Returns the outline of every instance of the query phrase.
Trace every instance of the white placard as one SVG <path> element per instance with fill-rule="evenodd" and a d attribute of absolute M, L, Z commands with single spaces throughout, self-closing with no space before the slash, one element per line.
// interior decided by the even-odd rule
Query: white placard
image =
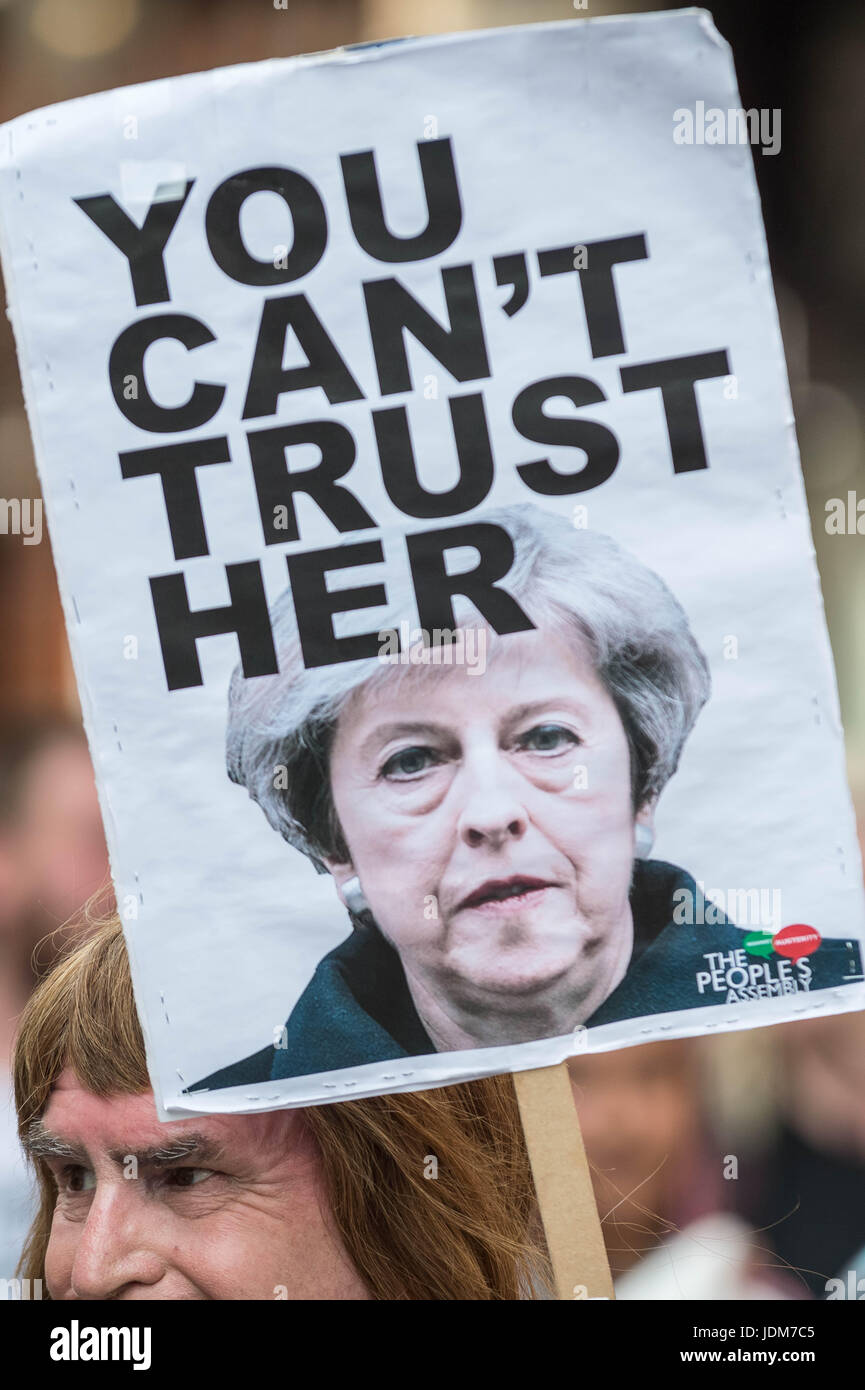
<path fill-rule="evenodd" d="M 63 103 L 2 127 L 2 260 L 52 539 L 160 1115 L 315 1104 L 556 1063 L 574 1051 L 750 1026 L 862 1007 L 863 892 L 838 709 L 754 175 L 729 50 L 704 11 L 679 12 L 425 38 L 196 74 Z"/>

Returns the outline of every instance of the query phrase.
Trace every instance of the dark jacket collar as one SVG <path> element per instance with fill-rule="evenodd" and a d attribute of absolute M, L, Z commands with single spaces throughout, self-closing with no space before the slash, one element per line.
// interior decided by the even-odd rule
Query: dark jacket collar
<path fill-rule="evenodd" d="M 427 1055 L 435 1050 L 415 1011 L 398 956 L 374 928 L 358 928 L 322 960 L 287 1022 L 281 1047 L 267 1047 L 187 1088 L 191 1091 L 246 1085 L 375 1063 L 398 1063 L 400 1058 Z M 633 953 L 624 979 L 586 1023 L 593 1026 L 727 1002 L 726 987 L 706 989 L 707 963 L 720 961 L 719 953 L 740 952 L 734 972 L 740 985 L 744 962 L 754 960 L 743 951 L 749 933 L 735 926 L 707 900 L 691 875 L 673 865 L 653 860 L 635 863 L 630 897 L 635 931 Z M 796 980 L 790 980 L 787 962 L 765 967 L 778 973 L 785 965 L 792 990 L 813 990 L 862 981 L 862 965 L 858 942 L 826 937 L 816 952 L 795 965 Z M 673 911 L 684 901 L 697 909 L 687 921 Z M 641 1030 L 645 1035 L 660 1036 L 673 1025 L 658 1025 Z M 383 1076 L 386 1081 L 399 1079 L 399 1068 L 391 1064 Z M 760 976 L 760 964 L 748 966 Z"/>

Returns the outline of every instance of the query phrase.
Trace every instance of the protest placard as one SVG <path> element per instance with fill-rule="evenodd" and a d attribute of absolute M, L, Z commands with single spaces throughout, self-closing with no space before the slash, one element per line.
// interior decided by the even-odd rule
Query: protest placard
<path fill-rule="evenodd" d="M 751 1026 L 863 1007 L 861 867 L 844 767 L 844 748 L 752 162 L 729 50 L 703 11 L 680 12 L 410 40 L 202 73 L 91 96 L 24 116 L 1 128 L 2 259 L 64 606 L 160 1115 L 312 1104 L 558 1064 L 575 1051 Z"/>

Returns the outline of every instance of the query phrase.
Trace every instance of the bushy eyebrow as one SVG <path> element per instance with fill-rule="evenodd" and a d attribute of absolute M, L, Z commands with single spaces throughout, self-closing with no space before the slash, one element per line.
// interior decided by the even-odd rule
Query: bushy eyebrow
<path fill-rule="evenodd" d="M 195 1131 L 168 1143 L 136 1150 L 132 1148 L 115 1148 L 109 1151 L 109 1157 L 120 1166 L 132 1156 L 140 1167 L 164 1167 L 194 1156 L 201 1162 L 215 1161 L 222 1155 L 222 1147 L 206 1135 Z M 40 1118 L 30 1124 L 23 1140 L 24 1149 L 33 1158 L 54 1159 L 65 1158 L 82 1165 L 88 1165 L 90 1157 L 82 1147 L 70 1143 L 48 1129 Z"/>
<path fill-rule="evenodd" d="M 41 1118 L 32 1121 L 21 1141 L 25 1150 L 32 1158 L 69 1158 L 84 1163 L 87 1157 L 83 1149 L 64 1140 L 59 1136 L 48 1130 Z"/>
<path fill-rule="evenodd" d="M 134 1157 L 140 1167 L 164 1167 L 193 1157 L 202 1162 L 215 1161 L 222 1155 L 223 1147 L 202 1133 L 195 1132 L 183 1136 L 172 1142 L 137 1150 L 116 1148 L 109 1151 L 109 1155 L 114 1162 L 122 1164 L 130 1157 Z"/>

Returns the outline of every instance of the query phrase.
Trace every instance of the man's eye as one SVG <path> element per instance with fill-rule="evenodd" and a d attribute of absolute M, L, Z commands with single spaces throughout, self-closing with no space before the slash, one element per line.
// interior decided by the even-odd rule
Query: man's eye
<path fill-rule="evenodd" d="M 518 737 L 517 742 L 518 747 L 544 754 L 555 754 L 580 743 L 580 739 L 571 729 L 555 724 L 546 724 L 536 726 Z"/>
<path fill-rule="evenodd" d="M 96 1179 L 93 1171 L 81 1165 L 68 1165 L 61 1170 L 59 1185 L 64 1192 L 77 1194 L 92 1191 L 96 1185 Z"/>
<path fill-rule="evenodd" d="M 164 1177 L 167 1184 L 172 1187 L 187 1188 L 197 1185 L 214 1175 L 212 1170 L 197 1168 L 186 1167 L 166 1170 Z"/>
<path fill-rule="evenodd" d="M 381 769 L 382 776 L 396 780 L 406 779 L 417 775 L 440 761 L 438 755 L 429 747 L 416 746 L 403 749 L 389 757 Z"/>

